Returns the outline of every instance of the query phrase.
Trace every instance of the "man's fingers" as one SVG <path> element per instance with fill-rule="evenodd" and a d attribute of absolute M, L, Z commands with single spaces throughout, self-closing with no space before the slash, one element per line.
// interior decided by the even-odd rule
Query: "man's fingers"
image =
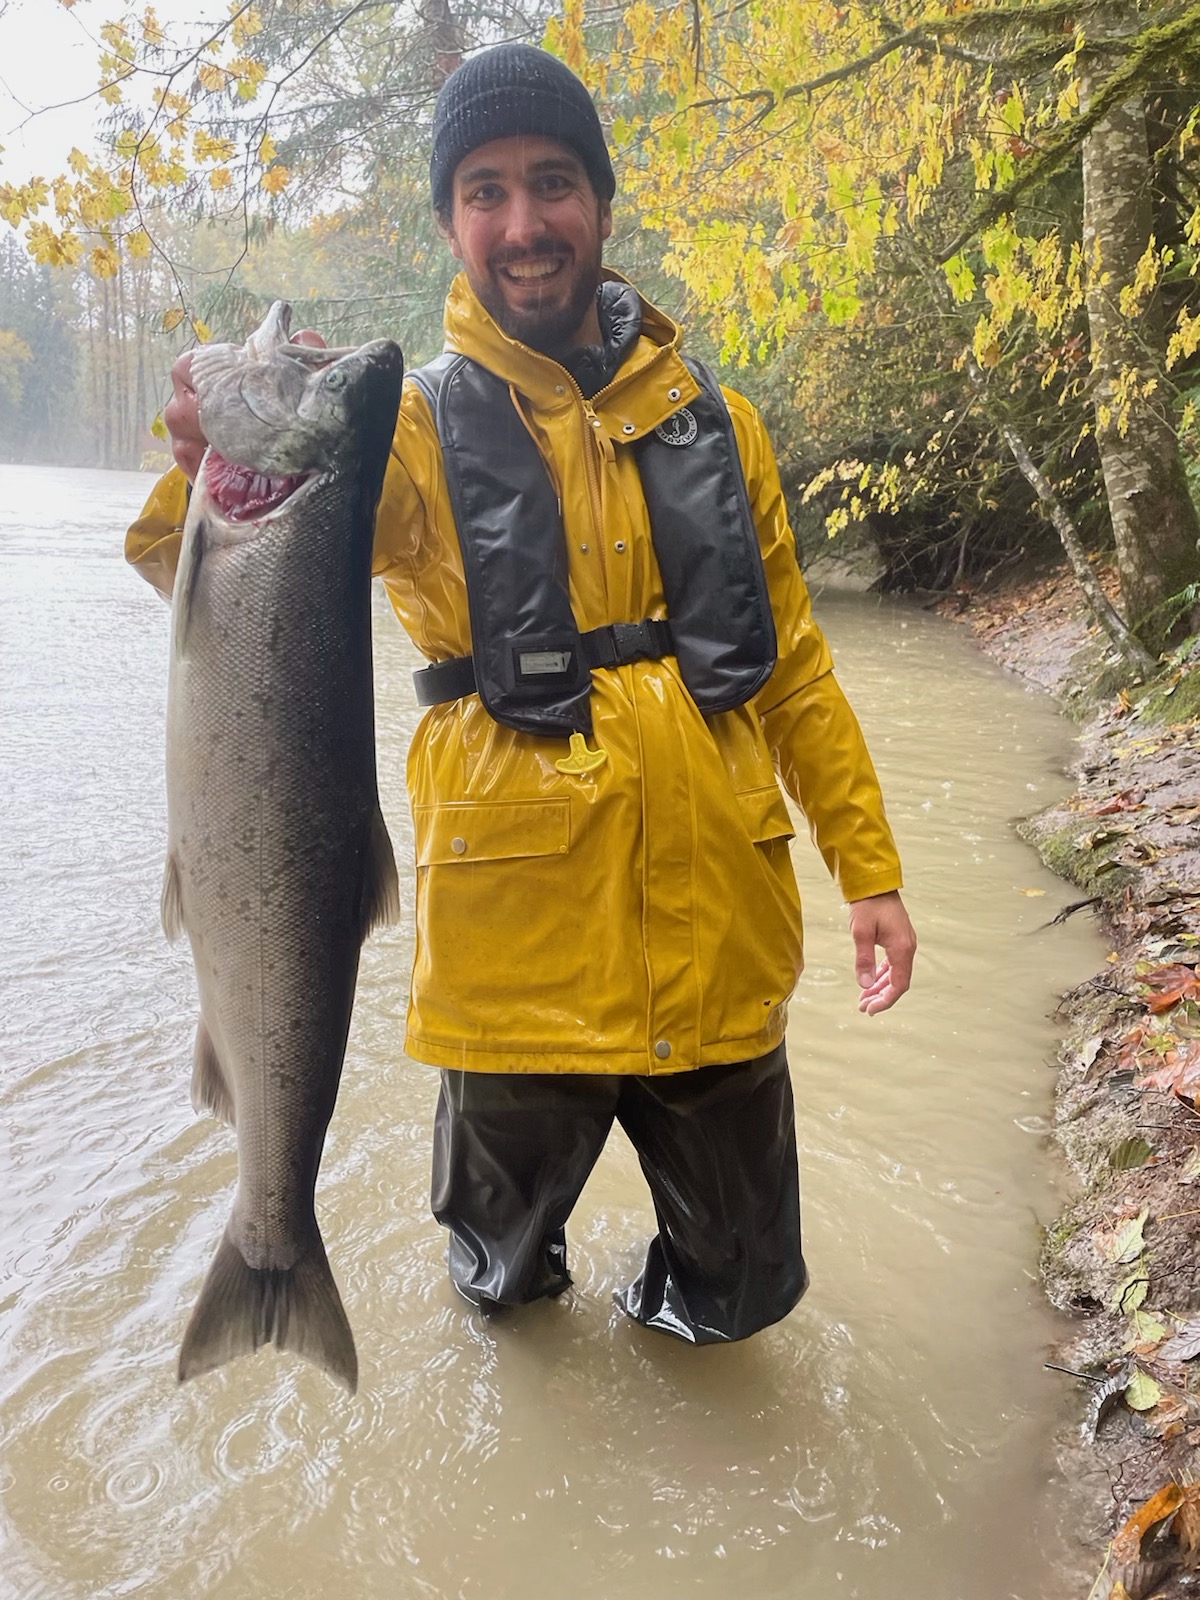
<path fill-rule="evenodd" d="M 327 348 L 327 341 L 320 333 L 312 329 L 302 329 L 293 336 L 290 342 L 315 348 Z"/>

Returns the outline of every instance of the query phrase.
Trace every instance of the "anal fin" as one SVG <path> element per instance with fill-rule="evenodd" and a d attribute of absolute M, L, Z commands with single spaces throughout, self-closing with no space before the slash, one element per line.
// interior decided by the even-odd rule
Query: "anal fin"
<path fill-rule="evenodd" d="M 364 854 L 362 886 L 360 896 L 360 921 L 361 937 L 365 938 L 376 926 L 396 921 L 400 913 L 400 896 L 397 870 L 391 841 L 380 807 L 376 804 L 368 824 L 367 846 Z"/>
<path fill-rule="evenodd" d="M 230 1087 L 206 1024 L 202 1015 L 198 1023 L 195 1044 L 191 1095 L 193 1107 L 198 1111 L 207 1110 L 231 1126 L 236 1126 L 235 1102 Z"/>

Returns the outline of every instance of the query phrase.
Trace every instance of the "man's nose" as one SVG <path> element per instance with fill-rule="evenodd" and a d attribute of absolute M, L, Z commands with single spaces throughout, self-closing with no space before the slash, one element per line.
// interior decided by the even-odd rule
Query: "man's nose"
<path fill-rule="evenodd" d="M 528 247 L 544 236 L 546 232 L 546 225 L 541 206 L 536 196 L 522 185 L 514 188 L 510 195 L 505 214 L 505 243 L 512 247 Z"/>

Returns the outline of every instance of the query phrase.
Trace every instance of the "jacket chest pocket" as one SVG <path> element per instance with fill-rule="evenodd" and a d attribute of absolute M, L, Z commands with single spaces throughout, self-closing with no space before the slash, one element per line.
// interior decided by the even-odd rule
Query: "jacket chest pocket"
<path fill-rule="evenodd" d="M 566 797 L 515 801 L 487 801 L 415 806 L 414 821 L 418 866 L 462 864 L 568 854 L 570 847 L 570 801 Z"/>

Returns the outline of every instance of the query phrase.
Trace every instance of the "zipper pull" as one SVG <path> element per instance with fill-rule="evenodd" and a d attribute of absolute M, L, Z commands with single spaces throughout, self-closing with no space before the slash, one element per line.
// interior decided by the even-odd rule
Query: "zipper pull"
<path fill-rule="evenodd" d="M 569 736 L 570 752 L 567 756 L 556 761 L 555 766 L 559 772 L 568 775 L 579 775 L 593 771 L 604 765 L 607 760 L 607 753 L 602 747 L 592 750 L 587 747 L 585 736 L 581 733 L 575 732 Z"/>

